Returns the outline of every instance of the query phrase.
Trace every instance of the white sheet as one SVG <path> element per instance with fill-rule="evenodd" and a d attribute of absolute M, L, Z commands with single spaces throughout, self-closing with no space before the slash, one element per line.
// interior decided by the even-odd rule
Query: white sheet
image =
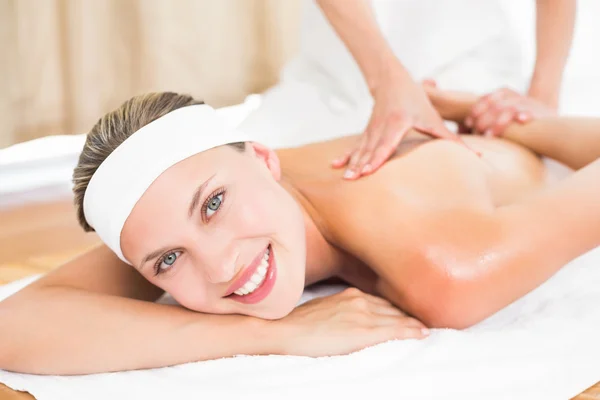
<path fill-rule="evenodd" d="M 103 399 L 135 399 L 206 398 L 211 394 L 227 400 L 234 397 L 270 399 L 290 398 L 340 398 L 344 396 L 372 398 L 393 394 L 393 398 L 424 399 L 568 399 L 596 383 L 600 378 L 600 247 L 569 264 L 542 286 L 485 321 L 465 331 L 435 330 L 428 339 L 387 342 L 347 356 L 316 358 L 285 356 L 242 356 L 159 369 L 69 377 L 21 375 L 0 370 L 0 381 L 13 389 L 30 391 L 38 400 Z M 325 286 L 307 291 L 302 300 L 337 291 L 340 287 Z M 0 299 L 13 292 L 32 279 L 0 287 Z"/>

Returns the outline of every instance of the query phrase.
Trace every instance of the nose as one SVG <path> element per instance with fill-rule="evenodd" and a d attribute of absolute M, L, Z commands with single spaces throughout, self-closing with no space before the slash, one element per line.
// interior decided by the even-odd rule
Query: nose
<path fill-rule="evenodd" d="M 199 266 L 202 270 L 208 282 L 215 284 L 225 283 L 231 281 L 235 275 L 238 255 L 233 245 L 227 245 L 218 247 L 211 244 L 210 248 L 199 249 L 199 253 L 201 253 L 198 258 L 201 261 Z"/>
<path fill-rule="evenodd" d="M 225 262 L 212 264 L 207 264 L 204 268 L 207 281 L 213 284 L 217 284 L 224 283 L 228 282 L 232 280 L 234 276 L 234 272 L 235 260 L 230 260 Z"/>

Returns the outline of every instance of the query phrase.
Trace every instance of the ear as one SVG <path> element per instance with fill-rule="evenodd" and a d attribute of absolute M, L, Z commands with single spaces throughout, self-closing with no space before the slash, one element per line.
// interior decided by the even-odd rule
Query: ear
<path fill-rule="evenodd" d="M 259 143 L 253 142 L 247 142 L 247 151 L 251 151 L 257 159 L 264 163 L 267 168 L 276 181 L 279 181 L 281 178 L 281 170 L 280 161 L 277 155 L 273 150 L 266 146 Z"/>

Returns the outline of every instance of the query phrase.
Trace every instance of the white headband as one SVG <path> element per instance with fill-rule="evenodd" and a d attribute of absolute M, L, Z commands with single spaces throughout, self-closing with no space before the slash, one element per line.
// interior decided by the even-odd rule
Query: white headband
<path fill-rule="evenodd" d="M 92 177 L 85 192 L 83 204 L 85 218 L 89 225 L 93 227 L 104 243 L 122 260 L 130 264 L 121 253 L 120 236 L 125 222 L 136 204 L 155 179 L 170 167 L 191 156 L 214 147 L 236 142 L 244 142 L 250 140 L 241 132 L 230 128 L 214 109 L 207 105 L 194 105 L 175 110 L 157 119 L 135 132 L 113 151 L 101 164 Z"/>

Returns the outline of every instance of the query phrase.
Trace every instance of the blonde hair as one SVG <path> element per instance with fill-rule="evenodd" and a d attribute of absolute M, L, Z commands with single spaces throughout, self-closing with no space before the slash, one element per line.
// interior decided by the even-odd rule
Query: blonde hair
<path fill-rule="evenodd" d="M 102 117 L 93 127 L 87 135 L 84 146 L 73 174 L 74 191 L 74 199 L 78 221 L 85 231 L 93 231 L 92 227 L 86 221 L 83 208 L 83 199 L 90 180 L 99 166 L 114 150 L 130 136 L 144 126 L 172 111 L 183 107 L 205 103 L 187 95 L 170 92 L 162 92 L 145 94 L 133 97 L 124 103 L 118 108 Z M 245 149 L 245 143 L 234 143 L 229 144 L 241 152 Z"/>

